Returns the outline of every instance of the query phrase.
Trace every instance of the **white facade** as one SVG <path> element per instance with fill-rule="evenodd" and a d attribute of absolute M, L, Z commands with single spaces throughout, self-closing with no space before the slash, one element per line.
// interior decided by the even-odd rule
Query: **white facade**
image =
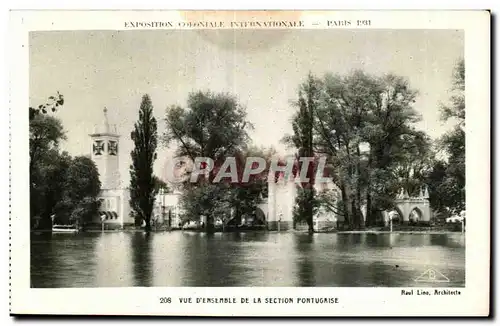
<path fill-rule="evenodd" d="M 160 193 L 156 197 L 153 212 L 153 219 L 157 224 L 161 224 L 165 225 L 169 223 L 169 217 L 170 219 L 170 227 L 177 228 L 182 220 L 182 212 L 180 204 L 180 192 L 164 193 Z"/>
<path fill-rule="evenodd" d="M 279 222 L 288 223 L 293 223 L 293 213 L 297 191 L 296 185 L 293 179 L 287 180 L 281 177 L 274 183 L 274 173 L 270 173 L 268 180 L 268 204 L 266 220 L 268 223 Z"/>
<path fill-rule="evenodd" d="M 117 224 L 121 226 L 128 224 L 134 224 L 134 219 L 130 216 L 131 211 L 129 202 L 130 196 L 129 190 L 125 188 L 126 189 L 101 189 L 100 199 L 101 201 L 101 205 L 99 210 L 100 214 L 105 216 L 104 223 L 109 224 Z"/>
<path fill-rule="evenodd" d="M 267 224 L 270 229 L 276 229 L 278 222 L 282 228 L 289 228 L 293 223 L 293 218 L 294 208 L 296 204 L 296 199 L 300 182 L 298 178 L 291 177 L 286 181 L 282 175 L 275 183 L 274 173 L 270 173 L 268 177 L 268 200 L 258 206 L 265 215 Z M 334 213 L 321 208 L 313 218 L 315 229 L 318 230 L 336 225 L 337 219 Z M 324 183 L 318 183 L 314 185 L 316 191 L 319 192 L 326 190 L 336 190 L 337 188 L 331 180 Z"/>

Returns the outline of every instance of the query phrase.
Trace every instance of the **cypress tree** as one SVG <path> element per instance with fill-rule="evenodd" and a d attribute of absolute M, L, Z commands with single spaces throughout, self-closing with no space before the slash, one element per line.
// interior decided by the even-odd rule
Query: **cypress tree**
<path fill-rule="evenodd" d="M 139 113 L 139 119 L 135 124 L 131 136 L 135 146 L 131 153 L 132 163 L 130 167 L 130 205 L 137 218 L 145 222 L 145 232 L 151 231 L 151 217 L 156 193 L 155 180 L 153 173 L 153 164 L 157 157 L 156 153 L 157 143 L 157 122 L 153 114 L 153 106 L 150 98 L 147 94 L 142 97 Z"/>

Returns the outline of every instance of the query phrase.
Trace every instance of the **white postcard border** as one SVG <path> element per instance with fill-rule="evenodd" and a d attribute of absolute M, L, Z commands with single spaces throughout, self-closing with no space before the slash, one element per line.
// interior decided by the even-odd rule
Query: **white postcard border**
<path fill-rule="evenodd" d="M 96 288 L 74 289 L 30 289 L 29 223 L 28 128 L 28 84 L 29 76 L 28 53 L 28 32 L 36 30 L 78 30 L 103 29 L 108 30 L 123 29 L 126 21 L 183 20 L 177 12 L 145 11 L 75 11 L 71 12 L 33 11 L 20 11 L 10 14 L 10 54 L 11 170 L 11 213 L 10 218 L 11 244 L 11 313 L 22 314 L 92 314 L 115 315 L 137 314 L 180 315 L 238 315 L 291 316 L 295 315 L 340 316 L 396 316 L 487 315 L 489 311 L 490 201 L 490 32 L 489 12 L 484 11 L 437 11 L 433 12 L 425 11 L 368 11 L 304 12 L 301 19 L 305 21 L 307 28 L 324 28 L 324 25 L 311 25 L 315 20 L 338 19 L 371 19 L 370 29 L 463 29 L 465 33 L 466 89 L 466 145 L 467 211 L 474 212 L 474 219 L 467 224 L 466 257 L 466 287 L 458 289 L 463 293 L 458 296 L 434 296 L 424 299 L 417 296 L 401 297 L 399 288 L 157 288 Z M 238 298 L 275 297 L 339 297 L 339 303 L 334 305 L 264 304 L 178 304 L 178 297 L 222 297 Z M 172 297 L 173 304 L 160 304 L 160 297 Z"/>

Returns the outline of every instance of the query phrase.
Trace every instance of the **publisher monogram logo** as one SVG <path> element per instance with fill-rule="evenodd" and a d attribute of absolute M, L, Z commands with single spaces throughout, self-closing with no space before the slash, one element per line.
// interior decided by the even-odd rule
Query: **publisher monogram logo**
<path fill-rule="evenodd" d="M 436 270 L 431 268 L 432 269 L 428 269 L 415 279 L 415 282 L 445 283 L 450 282 L 449 278 L 440 272 Z"/>

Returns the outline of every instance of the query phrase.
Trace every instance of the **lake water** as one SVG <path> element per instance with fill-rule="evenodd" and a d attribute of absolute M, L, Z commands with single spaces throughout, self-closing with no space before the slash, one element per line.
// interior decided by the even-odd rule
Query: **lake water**
<path fill-rule="evenodd" d="M 211 235 L 194 232 L 173 231 L 162 233 L 153 233 L 148 236 L 141 232 L 132 232 L 31 235 L 31 287 L 73 287 L 186 286 L 312 286 L 331 287 L 340 286 L 357 287 L 366 286 L 403 287 L 416 286 L 465 287 L 465 234 L 305 234 L 290 232 L 219 233 Z M 431 268 L 437 276 L 434 280 L 426 276 L 417 279 Z"/>

